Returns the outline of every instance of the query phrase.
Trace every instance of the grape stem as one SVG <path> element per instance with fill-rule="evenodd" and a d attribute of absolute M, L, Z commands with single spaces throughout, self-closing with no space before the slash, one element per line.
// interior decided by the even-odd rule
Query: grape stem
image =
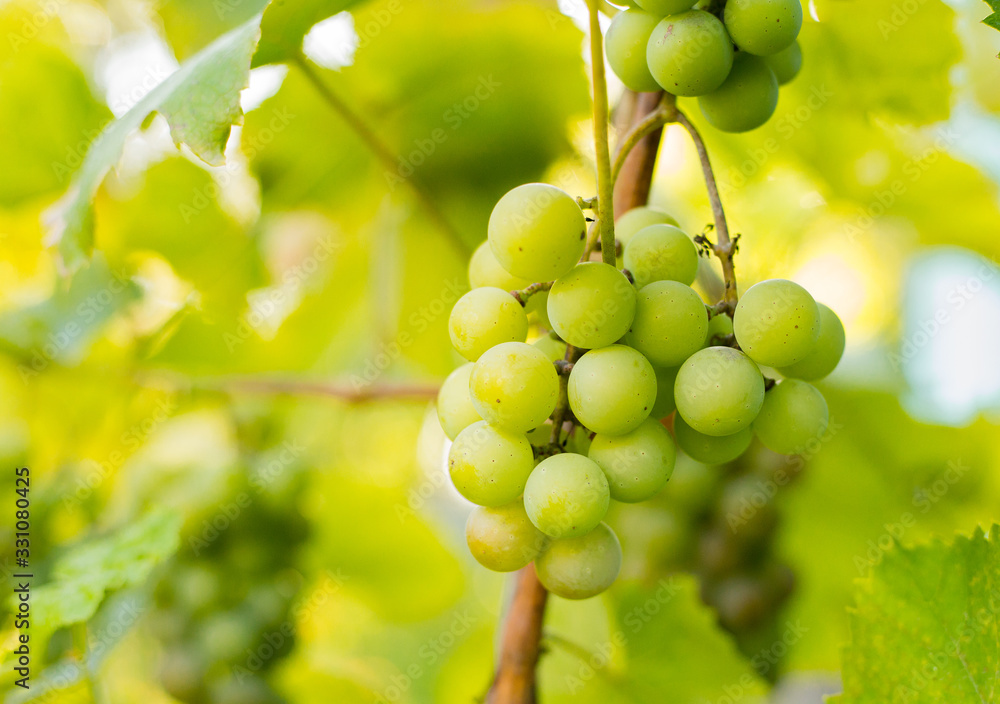
<path fill-rule="evenodd" d="M 593 123 L 599 209 L 599 225 L 602 259 L 605 264 L 615 265 L 615 246 L 613 190 L 608 133 L 609 115 L 604 59 L 603 40 L 599 20 L 599 0 L 588 0 L 590 45 L 593 91 Z"/>
<path fill-rule="evenodd" d="M 657 107 L 636 124 L 621 140 L 616 149 L 616 153 L 611 175 L 612 182 L 616 183 L 628 157 L 636 146 L 644 139 L 667 124 L 675 120 L 677 112 L 675 97 L 667 93 L 662 93 Z"/>
<path fill-rule="evenodd" d="M 524 307 L 530 297 L 538 293 L 550 290 L 554 282 L 553 280 L 548 282 L 539 282 L 531 284 L 523 289 L 511 291 L 511 295 Z"/>

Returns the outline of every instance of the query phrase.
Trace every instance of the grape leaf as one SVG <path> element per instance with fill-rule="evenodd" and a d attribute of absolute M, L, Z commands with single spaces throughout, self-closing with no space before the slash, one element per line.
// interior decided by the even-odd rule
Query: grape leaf
<path fill-rule="evenodd" d="M 264 12 L 261 24 L 262 36 L 256 53 L 253 58 L 253 66 L 289 61 L 300 52 L 303 39 L 313 25 L 320 21 L 352 7 L 361 0 L 273 0 Z"/>
<path fill-rule="evenodd" d="M 983 20 L 983 23 L 991 27 L 1000 31 L 1000 0 L 984 0 L 989 6 L 993 13 Z"/>
<path fill-rule="evenodd" d="M 998 619 L 1000 600 L 1000 526 L 994 525 L 987 536 L 979 528 L 971 538 L 960 537 L 950 546 L 937 542 L 919 547 L 890 549 L 868 578 L 858 583 L 855 608 L 851 616 L 852 641 L 843 651 L 844 694 L 833 701 L 843 704 L 900 702 L 915 703 L 947 701 L 951 703 L 996 701 L 1000 679 L 1000 625 Z"/>
<path fill-rule="evenodd" d="M 128 136 L 141 127 L 150 115 L 157 112 L 167 118 L 175 144 L 187 144 L 195 154 L 209 164 L 218 165 L 224 162 L 224 150 L 232 125 L 241 121 L 240 92 L 247 86 L 250 61 L 259 39 L 261 16 L 257 16 L 224 35 L 190 59 L 149 93 L 122 117 L 110 123 L 93 142 L 75 179 L 66 195 L 48 214 L 51 241 L 57 244 L 64 266 L 71 269 L 78 267 L 93 248 L 94 226 L 91 202 L 105 175 L 117 163 Z"/>

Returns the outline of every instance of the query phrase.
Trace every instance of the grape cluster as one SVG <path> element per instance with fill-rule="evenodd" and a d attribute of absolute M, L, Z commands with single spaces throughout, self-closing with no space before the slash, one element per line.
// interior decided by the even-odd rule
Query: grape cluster
<path fill-rule="evenodd" d="M 799 71 L 803 57 L 797 39 L 803 18 L 800 0 L 732 0 L 705 2 L 696 7 L 696 0 L 636 0 L 613 18 L 606 36 L 606 53 L 610 66 L 627 87 L 636 91 L 665 91 L 677 96 L 698 97 L 701 110 L 710 124 L 724 132 L 744 132 L 761 126 L 771 117 L 777 105 L 779 86 L 791 81 Z"/>
<path fill-rule="evenodd" d="M 708 306 L 692 287 L 699 264 L 699 249 L 667 213 L 643 207 L 625 214 L 616 225 L 625 268 L 585 260 L 586 221 L 578 201 L 552 185 L 528 184 L 511 190 L 497 203 L 489 222 L 488 241 L 473 255 L 469 275 L 475 287 L 455 304 L 449 322 L 452 345 L 469 361 L 446 378 L 437 400 L 438 416 L 451 444 L 447 466 L 459 494 L 477 505 L 467 523 L 467 541 L 474 557 L 489 569 L 512 572 L 534 561 L 540 580 L 550 591 L 568 598 L 587 598 L 603 591 L 616 579 L 622 559 L 618 538 L 603 521 L 612 500 L 632 504 L 650 499 L 664 487 L 674 470 L 677 446 L 696 461 L 721 465 L 744 453 L 755 434 L 767 448 L 779 453 L 797 453 L 824 431 L 829 415 L 823 395 L 806 381 L 824 377 L 837 365 L 844 348 L 844 330 L 837 316 L 792 281 L 767 280 L 750 288 L 736 307 Z M 766 381 L 759 366 L 775 367 L 786 378 L 779 383 Z M 551 329 L 530 345 L 526 341 L 532 329 Z M 662 421 L 673 414 L 674 437 Z M 544 312 L 532 304 L 544 294 Z"/>

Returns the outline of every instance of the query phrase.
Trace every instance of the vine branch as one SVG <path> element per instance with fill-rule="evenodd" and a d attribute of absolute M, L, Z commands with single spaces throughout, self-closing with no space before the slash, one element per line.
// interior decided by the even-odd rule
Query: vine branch
<path fill-rule="evenodd" d="M 588 5 L 593 94 L 593 119 L 595 154 L 598 190 L 600 238 L 603 262 L 614 266 L 616 262 L 615 250 L 613 190 L 608 133 L 608 103 L 604 61 L 603 39 L 599 22 L 599 0 L 589 0 Z"/>

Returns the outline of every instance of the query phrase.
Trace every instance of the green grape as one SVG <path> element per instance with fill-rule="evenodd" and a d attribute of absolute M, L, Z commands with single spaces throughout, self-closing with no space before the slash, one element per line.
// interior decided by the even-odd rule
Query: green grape
<path fill-rule="evenodd" d="M 702 10 L 691 10 L 664 18 L 654 29 L 647 48 L 647 59 L 651 73 L 664 90 L 678 96 L 697 96 L 710 93 L 723 84 L 733 65 L 733 47 L 725 28 L 715 16 Z"/>
<path fill-rule="evenodd" d="M 546 330 L 551 330 L 552 326 L 548 316 L 547 309 L 548 291 L 540 291 L 528 298 L 525 309 L 529 316 L 529 320 L 535 323 Z"/>
<path fill-rule="evenodd" d="M 705 305 L 697 293 L 687 285 L 673 281 L 657 281 L 646 286 L 638 293 L 634 320 L 626 338 L 627 343 L 647 357 L 652 364 L 665 367 L 677 366 L 702 347 L 707 333 L 709 321 Z"/>
<path fill-rule="evenodd" d="M 531 472 L 524 490 L 524 506 L 531 521 L 537 528 L 550 537 L 561 538 L 580 536 L 593 530 L 603 519 L 608 509 L 610 498 L 608 482 L 600 467 L 586 456 L 570 453 L 562 453 L 546 458 Z"/>
<path fill-rule="evenodd" d="M 528 322 L 524 309 L 518 301 L 507 292 L 497 288 L 485 287 L 475 289 L 465 294 L 456 302 L 449 319 L 449 331 L 453 347 L 465 358 L 474 362 L 487 350 L 503 342 L 522 342 L 527 338 Z"/>
<path fill-rule="evenodd" d="M 658 420 L 668 417 L 676 408 L 674 397 L 674 386 L 679 367 L 668 368 L 654 367 L 657 386 L 657 394 L 650 417 Z"/>
<path fill-rule="evenodd" d="M 527 279 L 517 277 L 509 273 L 502 267 L 493 254 L 488 241 L 480 244 L 470 258 L 468 269 L 468 277 L 471 288 L 493 287 L 508 291 L 520 290 L 529 286 L 532 282 Z"/>
<path fill-rule="evenodd" d="M 555 541 L 535 562 L 538 578 L 547 590 L 563 598 L 578 600 L 596 596 L 612 585 L 620 572 L 622 560 L 621 546 L 616 535 L 606 524 L 602 523 L 587 535 Z"/>
<path fill-rule="evenodd" d="M 739 301 L 734 316 L 734 334 L 741 348 L 748 356 L 759 364 L 778 368 L 792 365 L 802 360 L 812 352 L 818 340 L 820 328 L 820 315 L 819 308 L 812 296 L 802 287 L 788 280 L 773 279 L 760 282 L 749 288 Z"/>
<path fill-rule="evenodd" d="M 764 402 L 764 380 L 756 364 L 739 350 L 727 347 L 711 347 L 696 352 L 680 367 L 675 384 L 675 399 L 678 412 L 691 427 L 701 433 L 715 437 L 734 434 L 750 426 Z"/>
<path fill-rule="evenodd" d="M 572 433 L 566 441 L 565 446 L 565 451 L 582 455 L 587 456 L 592 442 L 591 437 L 591 433 L 577 424 L 573 429 Z"/>
<path fill-rule="evenodd" d="M 503 268 L 515 276 L 537 282 L 555 279 L 570 270 L 581 257 L 585 249 L 586 225 L 582 211 L 574 199 L 560 189 L 547 184 L 534 183 L 516 187 L 503 196 L 493 209 L 488 225 L 488 239 L 492 252 Z"/>
<path fill-rule="evenodd" d="M 694 5 L 696 0 L 637 0 L 638 5 L 648 12 L 660 18 L 689 10 Z"/>
<path fill-rule="evenodd" d="M 695 461 L 688 455 L 679 455 L 670 482 L 670 488 L 665 495 L 671 506 L 680 513 L 692 517 L 701 516 L 715 498 L 721 479 L 720 473 L 714 468 Z M 674 415 L 675 428 L 679 416 Z"/>
<path fill-rule="evenodd" d="M 660 18 L 642 11 L 629 9 L 618 13 L 612 20 L 605 37 L 607 60 L 613 71 L 630 90 L 641 92 L 659 91 L 659 86 L 650 74 L 646 59 L 646 47 L 653 29 L 658 23 Z"/>
<path fill-rule="evenodd" d="M 635 429 L 649 416 L 656 398 L 656 377 L 652 366 L 640 352 L 622 345 L 613 346 L 589 351 L 574 364 L 568 383 L 568 398 L 570 407 L 578 420 L 591 431 L 607 435 L 622 435 Z"/>
<path fill-rule="evenodd" d="M 438 418 L 446 436 L 452 441 L 464 429 L 473 423 L 482 420 L 479 414 L 473 405 L 469 388 L 473 363 L 467 363 L 453 371 L 444 381 L 439 391 L 436 406 Z"/>
<path fill-rule="evenodd" d="M 753 433 L 748 427 L 731 435 L 723 436 L 712 436 L 703 434 L 692 429 L 679 415 L 674 418 L 674 430 L 677 444 L 689 457 L 704 464 L 715 465 L 728 463 L 743 454 L 749 446 L 753 437 Z"/>
<path fill-rule="evenodd" d="M 650 206 L 640 206 L 627 211 L 618 218 L 615 224 L 616 239 L 625 247 L 639 231 L 651 225 L 658 224 L 664 224 L 679 227 L 677 220 L 661 209 Z"/>
<path fill-rule="evenodd" d="M 625 276 L 611 265 L 598 262 L 586 262 L 578 265 L 555 281 L 549 293 L 547 308 L 548 316 L 557 334 L 569 344 L 579 348 L 592 349 L 608 346 L 624 336 L 632 322 L 636 307 L 636 292 Z"/>
<path fill-rule="evenodd" d="M 733 325 L 732 318 L 725 314 L 716 314 L 711 317 L 708 324 L 708 330 L 705 341 L 705 346 L 716 346 L 719 342 L 712 342 L 717 338 L 725 338 L 733 334 Z"/>
<path fill-rule="evenodd" d="M 473 503 L 483 506 L 500 506 L 511 502 L 521 495 L 534 466 L 533 451 L 526 437 L 522 434 L 509 432 L 490 425 L 483 420 L 469 426 L 459 433 L 450 449 L 448 463 L 450 474 L 455 487 L 461 495 Z"/>
<path fill-rule="evenodd" d="M 798 74 L 801 68 L 802 62 L 802 52 L 799 44 L 796 40 L 791 45 L 777 53 L 764 58 L 765 63 L 771 68 L 775 75 L 779 85 L 784 85 L 792 81 Z"/>
<path fill-rule="evenodd" d="M 658 420 L 648 419 L 628 434 L 617 436 L 595 435 L 588 455 L 604 472 L 607 478 L 612 499 L 627 503 L 634 503 L 647 500 L 659 492 L 669 480 L 673 470 L 676 458 L 674 443 L 668 431 Z"/>
<path fill-rule="evenodd" d="M 624 250 L 624 265 L 632 275 L 637 288 L 641 289 L 650 283 L 657 281 L 674 281 L 689 285 L 694 282 L 697 274 L 699 259 L 697 250 L 691 239 L 680 229 L 671 225 L 659 224 L 643 228 L 631 238 Z"/>
<path fill-rule="evenodd" d="M 480 416 L 491 424 L 510 431 L 525 433 L 542 425 L 555 409 L 559 393 L 559 382 L 557 373 L 553 364 L 543 351 L 525 343 L 512 342 L 500 344 L 489 350 L 475 363 L 470 380 L 470 388 L 473 404 Z"/>
<path fill-rule="evenodd" d="M 549 359 L 553 362 L 565 359 L 567 348 L 566 343 L 555 336 L 551 334 L 547 334 L 532 343 L 533 346 L 544 352 Z"/>
<path fill-rule="evenodd" d="M 533 525 L 527 515 L 522 502 L 518 500 L 506 505 L 497 507 L 478 507 L 470 514 L 466 524 L 466 538 L 471 554 L 483 566 L 496 572 L 509 572 L 519 570 L 537 558 L 548 542 L 546 536 Z"/>
<path fill-rule="evenodd" d="M 843 355 L 846 343 L 846 337 L 843 325 L 836 313 L 826 305 L 817 302 L 820 316 L 819 335 L 813 349 L 800 361 L 788 366 L 780 367 L 779 370 L 783 376 L 802 379 L 809 381 L 818 380 L 827 376 L 835 369 Z"/>
<path fill-rule="evenodd" d="M 733 41 L 742 51 L 761 56 L 773 55 L 791 46 L 798 36 L 803 20 L 803 15 L 800 0 L 727 0 L 724 13 L 724 23 Z"/>
<path fill-rule="evenodd" d="M 829 420 L 828 406 L 821 392 L 806 382 L 795 379 L 786 379 L 774 386 L 766 393 L 764 403 L 758 416 L 753 423 L 753 430 L 764 445 L 776 453 L 789 455 L 803 453 L 810 444 L 818 441 L 827 427 Z"/>
<path fill-rule="evenodd" d="M 721 131 L 735 133 L 750 131 L 766 123 L 776 109 L 779 93 L 777 80 L 773 72 L 761 58 L 740 52 L 734 60 L 731 73 L 717 89 L 699 97 L 699 105 L 708 122 Z"/>

